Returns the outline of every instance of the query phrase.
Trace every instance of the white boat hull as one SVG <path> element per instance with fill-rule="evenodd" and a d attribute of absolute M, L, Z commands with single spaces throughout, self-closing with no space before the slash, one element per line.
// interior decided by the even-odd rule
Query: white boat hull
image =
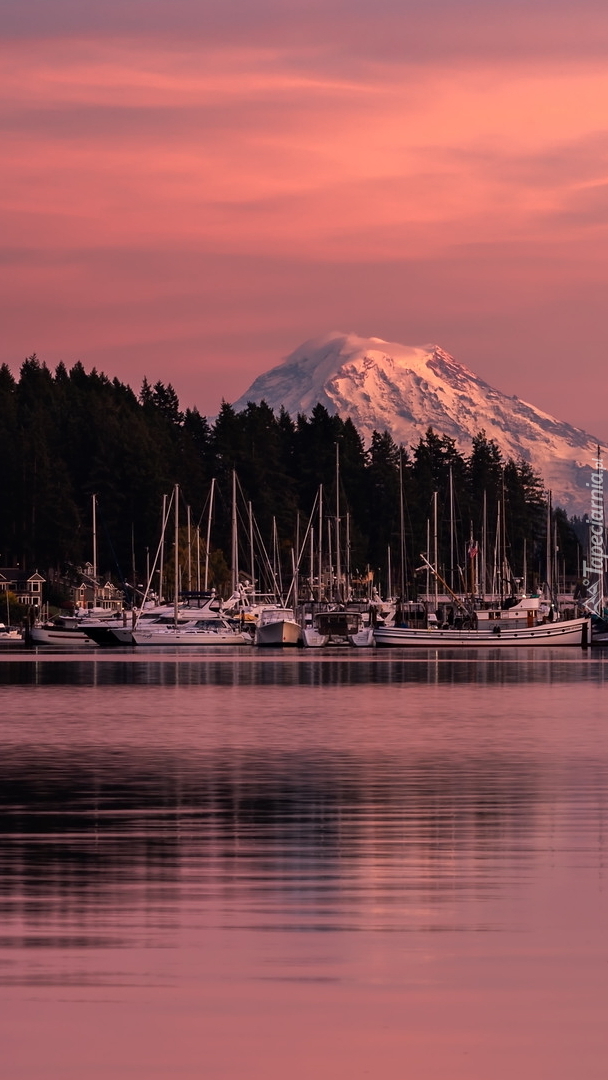
<path fill-rule="evenodd" d="M 303 630 L 303 642 L 306 647 L 317 648 L 328 646 L 329 641 L 329 635 L 325 634 L 321 634 L 318 630 L 308 627 Z"/>
<path fill-rule="evenodd" d="M 349 640 L 351 645 L 357 647 L 373 647 L 375 643 L 374 640 L 374 632 L 372 627 L 364 627 L 356 633 L 349 635 Z"/>
<path fill-rule="evenodd" d="M 586 647 L 590 642 L 590 620 L 585 618 L 543 624 L 529 628 L 481 630 L 424 629 L 401 627 L 379 627 L 374 630 L 374 640 L 377 646 L 420 646 L 433 648 L 442 647 L 449 648 L 458 647 L 475 648 L 571 646 Z"/>
<path fill-rule="evenodd" d="M 226 645 L 252 645 L 252 638 L 249 633 L 231 630 L 221 627 L 216 630 L 204 630 L 164 628 L 160 630 L 145 629 L 132 631 L 133 644 L 140 646 L 171 647 L 177 646 L 184 647 L 200 647 Z"/>
<path fill-rule="evenodd" d="M 296 621 L 279 619 L 275 621 L 259 624 L 256 629 L 255 642 L 257 646 L 281 647 L 288 646 L 299 646 L 302 642 L 302 629 Z"/>
<path fill-rule="evenodd" d="M 48 646 L 68 648 L 81 647 L 96 647 L 94 642 L 89 638 L 84 630 L 78 629 L 53 628 L 45 627 L 33 627 L 29 632 L 29 642 L 34 646 Z"/>
<path fill-rule="evenodd" d="M 90 636 L 96 644 L 106 647 L 110 646 L 129 645 L 133 644 L 132 631 L 132 626 L 125 627 L 121 625 L 114 625 L 105 627 L 91 627 L 88 632 Z"/>

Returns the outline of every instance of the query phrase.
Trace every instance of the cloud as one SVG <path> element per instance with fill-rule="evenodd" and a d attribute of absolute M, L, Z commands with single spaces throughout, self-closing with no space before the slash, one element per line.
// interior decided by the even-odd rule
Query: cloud
<path fill-rule="evenodd" d="M 438 340 L 492 382 L 501 363 L 523 380 L 510 391 L 539 402 L 527 359 L 513 363 L 512 352 L 522 335 L 535 351 L 546 341 L 565 358 L 577 336 L 576 322 L 585 311 L 589 333 L 601 324 L 597 299 L 608 259 L 603 225 L 608 209 L 608 73 L 599 59 L 605 37 L 605 10 L 586 3 L 574 13 L 566 6 L 431 3 L 423 9 L 383 2 L 375 12 L 362 3 L 322 5 L 146 5 L 145 37 L 133 4 L 101 8 L 52 3 L 5 6 L 4 44 L 0 40 L 0 128 L 3 134 L 3 360 L 48 348 L 53 356 L 87 356 L 100 367 L 124 366 L 138 383 L 146 358 L 159 366 L 168 355 L 188 388 L 211 346 L 226 380 L 267 358 L 267 366 L 303 339 L 336 324 L 392 339 Z M 488 352 L 491 325 L 501 337 L 493 358 Z"/>
<path fill-rule="evenodd" d="M 373 6 L 369 0 L 311 0 L 304 6 L 300 0 L 204 0 L 104 0 L 103 5 L 84 0 L 0 0 L 2 35 L 8 40 L 71 40 L 120 38 L 131 41 L 162 40 L 166 48 L 176 42 L 196 42 L 218 47 L 277 45 L 295 50 L 325 47 L 328 65 L 342 68 L 366 58 L 382 63 L 397 59 L 415 64 L 487 61 L 496 58 L 522 59 L 556 57 L 566 61 L 575 56 L 604 58 L 608 41 L 608 18 L 602 0 L 581 0 L 574 8 L 569 0 L 537 0 L 533 6 L 524 0 L 438 0 L 375 0 Z"/>

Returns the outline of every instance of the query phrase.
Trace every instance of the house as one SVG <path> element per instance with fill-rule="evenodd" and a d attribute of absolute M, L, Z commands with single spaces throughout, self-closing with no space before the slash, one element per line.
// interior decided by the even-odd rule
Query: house
<path fill-rule="evenodd" d="M 75 608 L 81 610 L 102 609 L 110 611 L 122 611 L 124 601 L 123 592 L 107 579 L 104 584 L 95 583 L 92 564 L 86 563 L 84 567 L 78 569 L 75 579 L 69 586 L 69 597 Z"/>
<path fill-rule="evenodd" d="M 24 605 L 40 607 L 42 602 L 42 587 L 46 579 L 39 574 L 37 570 L 33 572 L 23 570 L 18 567 L 0 567 L 0 593 L 10 592 L 15 595 L 19 603 Z"/>

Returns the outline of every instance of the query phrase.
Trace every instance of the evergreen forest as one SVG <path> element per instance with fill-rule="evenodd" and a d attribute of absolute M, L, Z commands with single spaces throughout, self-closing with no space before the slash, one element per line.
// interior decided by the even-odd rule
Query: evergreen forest
<path fill-rule="evenodd" d="M 284 580 L 290 575 L 297 538 L 303 535 L 321 484 L 328 516 L 340 514 L 342 535 L 349 538 L 349 562 L 354 579 L 373 581 L 385 592 L 389 548 L 397 585 L 401 565 L 405 567 L 405 591 L 413 596 L 421 552 L 432 551 L 436 532 L 440 569 L 460 589 L 470 544 L 485 535 L 489 552 L 500 532 L 512 574 L 522 578 L 525 555 L 529 587 L 546 579 L 547 496 L 542 481 L 525 461 L 504 460 L 496 443 L 479 431 L 467 456 L 457 452 L 453 439 L 429 429 L 416 446 L 398 447 L 387 432 L 375 432 L 367 448 L 350 420 L 332 416 L 319 403 L 309 416 L 276 415 L 266 404 L 250 404 L 238 414 L 225 402 L 212 425 L 195 408 L 182 410 L 172 384 L 144 382 L 138 395 L 128 385 L 76 363 L 69 371 L 60 363 L 53 372 L 33 354 L 24 362 L 16 379 L 6 364 L 0 370 L 0 566 L 22 566 L 55 576 L 92 559 L 91 497 L 96 494 L 98 569 L 118 583 L 143 579 L 160 536 L 163 499 L 177 485 L 204 542 L 211 480 L 216 494 L 210 533 L 210 582 L 225 597 L 230 586 L 232 475 L 238 476 L 246 553 L 246 508 L 249 503 L 267 550 L 276 535 Z M 581 557 L 575 524 L 558 508 L 551 517 L 559 554 L 559 574 L 576 578 Z"/>

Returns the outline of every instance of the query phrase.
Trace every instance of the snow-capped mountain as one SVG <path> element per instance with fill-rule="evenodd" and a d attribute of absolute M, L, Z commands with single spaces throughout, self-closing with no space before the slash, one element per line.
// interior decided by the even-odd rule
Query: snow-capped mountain
<path fill-rule="evenodd" d="M 265 401 L 277 412 L 282 405 L 292 415 L 309 414 L 319 401 L 331 413 L 350 417 L 368 445 L 373 430 L 388 430 L 397 442 L 409 447 L 417 442 L 429 427 L 454 439 L 459 452 L 470 453 L 472 437 L 482 430 L 497 442 L 505 458 L 524 459 L 544 478 L 545 486 L 553 491 L 554 503 L 564 506 L 570 513 L 585 513 L 589 507 L 589 476 L 599 440 L 515 397 L 510 397 L 493 388 L 436 345 L 411 346 L 336 332 L 304 343 L 276 367 L 259 376 L 233 406 L 237 411 L 246 407 L 247 402 Z"/>

